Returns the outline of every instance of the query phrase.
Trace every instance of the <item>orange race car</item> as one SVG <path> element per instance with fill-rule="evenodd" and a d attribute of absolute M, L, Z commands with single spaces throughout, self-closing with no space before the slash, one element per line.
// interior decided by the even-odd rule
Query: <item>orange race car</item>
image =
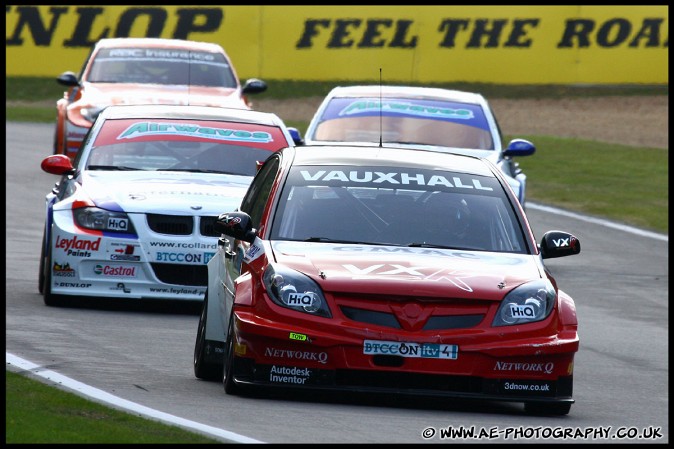
<path fill-rule="evenodd" d="M 62 73 L 56 80 L 68 88 L 57 102 L 57 119 L 54 142 L 54 154 L 65 154 L 73 158 L 98 113 L 111 104 L 182 104 L 229 107 L 251 109 L 247 95 L 263 92 L 267 87 L 265 82 L 254 78 L 247 80 L 243 87 L 228 56 L 219 44 L 173 39 L 149 38 L 106 38 L 98 41 L 91 51 L 83 66 L 79 76 L 70 71 Z"/>

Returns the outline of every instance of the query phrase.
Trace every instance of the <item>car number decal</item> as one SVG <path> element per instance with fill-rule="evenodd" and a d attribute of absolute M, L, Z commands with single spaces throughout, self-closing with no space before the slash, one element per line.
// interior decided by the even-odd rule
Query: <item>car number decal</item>
<path fill-rule="evenodd" d="M 392 355 L 415 358 L 438 358 L 456 360 L 458 357 L 458 345 L 405 342 L 380 341 L 374 340 L 365 340 L 363 346 L 363 353 L 367 355 Z"/>

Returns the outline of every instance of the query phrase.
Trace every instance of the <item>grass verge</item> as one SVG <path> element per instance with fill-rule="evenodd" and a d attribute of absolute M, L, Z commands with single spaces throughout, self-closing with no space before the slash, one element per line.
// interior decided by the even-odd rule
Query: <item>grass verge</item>
<path fill-rule="evenodd" d="M 106 444 L 110 443 L 161 444 L 222 444 L 221 441 L 152 420 L 140 417 L 102 405 L 19 374 L 6 370 L 6 444 L 36 444 L 45 443 L 56 444 L 69 443 Z"/>

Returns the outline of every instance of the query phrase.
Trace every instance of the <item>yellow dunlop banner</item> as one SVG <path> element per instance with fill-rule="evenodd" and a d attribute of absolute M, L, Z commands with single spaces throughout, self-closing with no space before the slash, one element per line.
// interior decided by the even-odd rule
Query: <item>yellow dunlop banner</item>
<path fill-rule="evenodd" d="M 410 6 L 264 6 L 31 6 L 7 5 L 6 10 L 6 76 L 57 76 L 65 70 L 78 71 L 96 40 L 106 37 L 154 37 L 187 39 L 221 44 L 230 56 L 240 77 L 247 78 L 337 81 L 345 80 L 378 82 L 380 68 L 384 82 L 474 82 L 516 84 L 629 84 L 633 83 L 668 84 L 668 6 Z"/>

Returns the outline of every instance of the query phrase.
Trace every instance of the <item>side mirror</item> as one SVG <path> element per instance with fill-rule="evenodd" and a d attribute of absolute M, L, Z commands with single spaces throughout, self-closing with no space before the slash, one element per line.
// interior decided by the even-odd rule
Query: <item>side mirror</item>
<path fill-rule="evenodd" d="M 267 87 L 266 82 L 256 78 L 252 78 L 247 80 L 244 84 L 242 88 L 242 94 L 255 94 L 260 93 L 266 91 Z"/>
<path fill-rule="evenodd" d="M 224 234 L 238 240 L 243 240 L 252 244 L 258 232 L 252 227 L 251 218 L 246 212 L 231 212 L 221 214 L 214 223 L 213 228 L 216 233 Z"/>
<path fill-rule="evenodd" d="M 74 72 L 70 71 L 66 71 L 57 77 L 57 82 L 60 84 L 70 87 L 74 86 L 78 86 L 78 82 L 77 77 Z"/>
<path fill-rule="evenodd" d="M 514 139 L 510 141 L 507 147 L 503 152 L 504 156 L 509 156 L 513 157 L 518 156 L 528 156 L 533 154 L 536 150 L 535 145 L 527 140 L 521 139 Z"/>
<path fill-rule="evenodd" d="M 292 138 L 295 145 L 300 146 L 304 144 L 304 141 L 298 129 L 294 127 L 287 127 L 288 130 Z"/>
<path fill-rule="evenodd" d="M 46 172 L 50 174 L 61 175 L 71 172 L 75 171 L 70 158 L 67 155 L 59 154 L 49 156 L 43 159 L 41 163 L 41 169 Z"/>
<path fill-rule="evenodd" d="M 543 236 L 539 245 L 543 259 L 555 258 L 578 254 L 581 248 L 579 240 L 573 235 L 563 231 L 548 231 Z"/>

